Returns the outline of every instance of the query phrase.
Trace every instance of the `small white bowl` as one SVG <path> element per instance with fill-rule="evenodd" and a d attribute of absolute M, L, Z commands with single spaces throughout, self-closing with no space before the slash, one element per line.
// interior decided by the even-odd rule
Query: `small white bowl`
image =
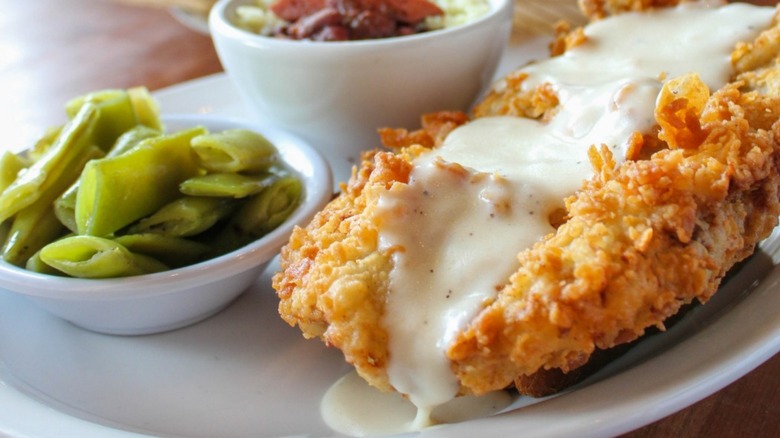
<path fill-rule="evenodd" d="M 332 196 L 332 180 L 329 168 L 320 154 L 301 139 L 282 130 L 207 116 L 193 115 L 163 116 L 167 131 L 172 132 L 201 124 L 213 132 L 238 127 L 252 129 L 265 135 L 278 149 L 283 160 L 302 179 L 305 189 L 304 200 L 292 215 L 280 226 L 257 241 L 222 256 L 192 265 L 159 273 L 114 279 L 79 279 L 38 274 L 9 264 L 0 259 L 0 287 L 26 297 L 53 314 L 89 330 L 108 334 L 133 335 L 156 333 L 183 327 L 205 319 L 227 306 L 256 280 L 288 239 L 294 226 L 308 222 Z"/>
<path fill-rule="evenodd" d="M 329 42 L 287 40 L 257 35 L 239 28 L 231 22 L 237 7 L 253 0 L 219 0 L 209 14 L 209 28 L 221 63 L 242 97 L 258 118 L 300 135 L 322 151 L 330 163 L 337 181 L 345 181 L 349 176 L 353 165 L 358 162 L 361 151 L 381 146 L 376 129 L 384 127 L 415 129 L 420 126 L 420 116 L 425 113 L 444 110 L 467 110 L 474 101 L 490 84 L 507 44 L 511 30 L 514 0 L 489 0 L 490 10 L 486 15 L 459 26 L 407 36 L 368 40 Z"/>

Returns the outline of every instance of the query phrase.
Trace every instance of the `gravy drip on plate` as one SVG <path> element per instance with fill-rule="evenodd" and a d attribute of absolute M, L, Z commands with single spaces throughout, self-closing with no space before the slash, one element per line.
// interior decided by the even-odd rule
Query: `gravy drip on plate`
<path fill-rule="evenodd" d="M 409 184 L 397 184 L 380 198 L 378 213 L 381 221 L 380 246 L 384 249 L 396 248 L 384 323 L 389 333 L 390 362 L 388 372 L 391 384 L 419 408 L 417 428 L 438 420 L 429 416 L 433 408 L 454 398 L 459 388 L 445 351 L 456 336 L 517 269 L 516 255 L 553 231 L 548 217 L 593 174 L 587 154 L 590 145 L 607 144 L 618 162 L 625 160 L 628 137 L 637 132 L 648 132 L 653 128 L 655 101 L 665 79 L 696 71 L 713 90 L 726 84 L 732 73 L 730 55 L 737 42 L 750 40 L 770 24 L 774 9 L 737 4 L 714 8 L 696 3 L 653 12 L 621 15 L 596 22 L 586 27 L 587 42 L 558 57 L 524 67 L 529 76 L 524 85 L 530 89 L 544 83 L 551 84 L 559 97 L 560 110 L 548 124 L 523 118 L 495 117 L 478 119 L 451 132 L 443 146 L 416 159 Z"/>
<path fill-rule="evenodd" d="M 377 391 L 353 371 L 340 379 L 327 391 L 321 402 L 321 410 L 324 421 L 333 429 L 345 435 L 358 437 L 373 436 L 386 436 L 415 431 L 415 418 L 418 414 L 414 405 L 397 393 Z M 479 397 L 475 396 L 459 397 L 437 407 L 433 415 L 444 423 L 454 423 L 487 416 L 500 411 L 512 403 L 513 397 L 505 391 L 495 391 Z"/>

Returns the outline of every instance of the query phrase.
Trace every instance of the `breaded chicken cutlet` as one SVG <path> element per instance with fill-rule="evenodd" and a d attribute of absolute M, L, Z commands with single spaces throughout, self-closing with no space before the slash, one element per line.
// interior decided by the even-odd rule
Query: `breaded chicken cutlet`
<path fill-rule="evenodd" d="M 691 301 L 707 302 L 728 270 L 751 253 L 777 224 L 780 210 L 780 26 L 775 10 L 739 6 L 751 16 L 740 44 L 724 42 L 731 56 L 724 83 L 714 86 L 702 72 L 658 70 L 656 79 L 622 83 L 610 93 L 600 114 L 620 116 L 606 125 L 624 130 L 618 138 L 600 128 L 556 142 L 564 131 L 579 132 L 583 115 L 601 95 L 572 100 L 566 77 L 558 82 L 547 73 L 572 67 L 581 77 L 591 74 L 587 58 L 576 58 L 617 25 L 634 29 L 645 21 L 670 19 L 703 26 L 685 14 L 695 6 L 617 15 L 626 22 L 602 17 L 618 11 L 644 9 L 670 2 L 622 2 L 635 6 L 612 9 L 613 1 L 589 1 L 583 10 L 602 24 L 561 34 L 553 45 L 554 62 L 523 67 L 500 81 L 469 117 L 459 112 L 427 115 L 420 130 L 383 129 L 382 140 L 392 151 L 370 151 L 341 193 L 306 228 L 297 228 L 282 251 L 281 272 L 274 276 L 281 316 L 305 335 L 340 349 L 362 377 L 378 389 L 399 391 L 425 409 L 457 394 L 478 394 L 515 385 L 520 393 L 541 395 L 559 390 L 572 380 L 550 381 L 585 366 L 596 352 L 629 343 L 655 327 L 662 329 L 666 320 Z M 651 119 L 622 126 L 641 97 L 650 102 Z M 448 313 L 434 343 L 427 342 L 427 326 L 440 324 L 440 313 Z M 486 222 L 476 227 L 460 215 L 482 213 Z M 607 76 L 618 67 L 600 62 L 597 67 Z M 580 89 L 602 89 L 597 77 Z M 484 155 L 498 155 L 497 164 L 485 165 Z M 459 161 L 471 147 L 479 157 Z M 497 145 L 511 137 L 509 153 Z M 654 31 L 659 45 L 669 36 Z M 583 165 L 589 170 L 584 179 L 579 172 Z"/>

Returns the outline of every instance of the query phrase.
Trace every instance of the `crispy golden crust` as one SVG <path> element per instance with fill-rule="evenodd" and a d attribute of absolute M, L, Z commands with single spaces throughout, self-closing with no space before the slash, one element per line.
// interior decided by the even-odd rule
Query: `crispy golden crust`
<path fill-rule="evenodd" d="M 596 349 L 607 349 L 633 340 L 652 327 L 663 328 L 664 321 L 692 300 L 707 301 L 728 269 L 753 252 L 756 243 L 776 225 L 780 209 L 777 187 L 780 182 L 780 49 L 777 44 L 780 26 L 776 24 L 755 42 L 739 46 L 732 57 L 740 76 L 730 85 L 710 96 L 704 85 L 689 77 L 670 82 L 656 114 L 662 131 L 637 138 L 637 159 L 615 167 L 608 151 L 590 151 L 596 174 L 567 205 L 569 218 L 554 235 L 519 255 L 520 267 L 497 297 L 478 314 L 447 352 L 464 393 L 480 393 L 516 384 L 522 392 L 535 394 L 532 385 L 550 393 L 573 381 L 560 375 L 586 364 Z M 378 250 L 379 215 L 371 214 L 381 193 L 408 180 L 412 158 L 437 143 L 465 117 L 449 113 L 427 119 L 427 129 L 417 132 L 389 130 L 382 134 L 391 147 L 408 147 L 399 153 L 371 151 L 342 193 L 306 227 L 296 229 L 281 258 L 282 271 L 273 277 L 280 300 L 279 312 L 288 323 L 299 326 L 306 337 L 318 337 L 344 352 L 347 359 L 372 386 L 392 390 L 387 377 L 387 334 L 381 324 L 392 261 L 390 253 Z M 544 119 L 554 112 L 558 102 L 551 90 L 520 93 L 521 74 L 506 79 L 506 87 L 490 95 L 475 111 L 475 116 L 506 114 Z"/>

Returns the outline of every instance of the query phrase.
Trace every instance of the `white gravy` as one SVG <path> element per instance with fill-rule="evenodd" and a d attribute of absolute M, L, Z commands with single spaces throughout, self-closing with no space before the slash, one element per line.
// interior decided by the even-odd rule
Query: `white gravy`
<path fill-rule="evenodd" d="M 362 437 L 369 436 L 388 436 L 419 430 L 419 414 L 415 406 L 396 392 L 382 392 L 368 385 L 354 370 L 340 379 L 327 391 L 321 402 L 321 410 L 323 418 L 327 425 L 334 430 L 348 436 Z M 507 391 L 495 391 L 479 397 L 473 396 L 459 397 L 439 406 L 431 414 L 438 422 L 451 424 L 494 414 L 501 411 L 513 402 L 513 398 Z"/>
<path fill-rule="evenodd" d="M 380 198 L 381 248 L 403 248 L 395 253 L 386 313 L 383 322 L 389 333 L 389 377 L 393 386 L 412 401 L 419 411 L 416 428 L 430 424 L 429 412 L 457 396 L 458 384 L 445 353 L 447 346 L 517 268 L 516 255 L 553 231 L 547 215 L 563 206 L 563 198 L 574 193 L 593 172 L 586 153 L 590 145 L 607 144 L 618 162 L 625 160 L 627 139 L 635 132 L 648 132 L 654 124 L 653 109 L 664 79 L 696 71 L 713 90 L 726 84 L 732 73 L 730 55 L 737 42 L 750 40 L 771 23 L 773 9 L 736 4 L 715 8 L 694 4 L 650 13 L 627 14 L 599 21 L 586 27 L 588 42 L 558 57 L 524 67 L 529 76 L 526 88 L 550 82 L 559 97 L 562 109 L 549 124 L 513 117 L 480 118 L 451 132 L 442 147 L 416 159 L 409 184 L 398 184 Z"/>

